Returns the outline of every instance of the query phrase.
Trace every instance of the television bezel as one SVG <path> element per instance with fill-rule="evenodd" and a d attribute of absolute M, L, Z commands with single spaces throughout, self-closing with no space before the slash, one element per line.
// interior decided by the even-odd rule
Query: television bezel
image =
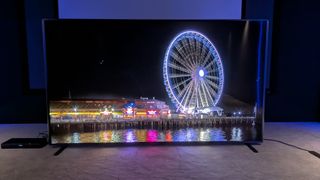
<path fill-rule="evenodd" d="M 269 21 L 266 19 L 42 19 L 42 31 L 43 47 L 45 78 L 45 94 L 46 108 L 48 135 L 48 144 L 51 145 L 57 146 L 74 145 L 78 146 L 97 145 L 101 145 L 109 147 L 118 146 L 128 146 L 163 145 L 232 145 L 255 144 L 259 144 L 263 143 L 264 137 L 265 110 L 266 81 L 266 70 L 267 66 L 268 54 L 268 45 L 269 41 L 268 37 L 269 31 Z M 50 112 L 50 105 L 48 95 L 48 84 L 47 77 L 48 79 L 47 68 L 47 63 L 46 34 L 45 30 L 46 22 L 50 22 L 53 21 L 100 21 L 104 22 L 111 21 L 249 21 L 264 22 L 266 23 L 265 36 L 265 44 L 264 57 L 261 59 L 263 63 L 263 70 L 262 95 L 261 120 L 261 139 L 257 140 L 243 141 L 194 141 L 172 142 L 107 142 L 103 142 L 97 143 L 98 142 L 83 143 L 52 143 L 51 133 Z"/>

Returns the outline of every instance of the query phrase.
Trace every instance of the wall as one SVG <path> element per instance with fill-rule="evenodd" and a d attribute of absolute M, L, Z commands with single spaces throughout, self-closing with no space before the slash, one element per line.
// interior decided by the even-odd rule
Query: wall
<path fill-rule="evenodd" d="M 24 0 L 25 20 L 27 46 L 28 66 L 29 77 L 29 81 L 28 81 L 30 89 L 44 89 L 45 87 L 44 63 L 42 32 L 42 18 L 57 18 L 57 0 Z"/>
<path fill-rule="evenodd" d="M 266 119 L 270 121 L 320 121 L 320 77 L 319 73 L 320 61 L 319 45 L 320 39 L 320 22 L 319 24 L 320 13 L 319 9 L 320 5 L 320 1 L 286 0 L 275 1 L 275 8 L 272 57 L 271 67 L 270 88 L 270 92 L 266 98 Z"/>
<path fill-rule="evenodd" d="M 24 2 L 20 0 L 9 0 L 5 1 L 1 1 L 0 6 L 1 7 L 0 14 L 0 22 L 1 26 L 0 31 L 0 80 L 1 84 L 0 93 L 0 123 L 46 122 L 45 115 L 45 100 L 44 92 L 42 91 L 33 92 L 28 90 L 28 68 L 25 25 L 24 16 Z"/>
<path fill-rule="evenodd" d="M 67 0 L 58 0 L 59 18 L 71 18 L 94 19 L 160 19 L 241 19 L 241 4 L 242 0 L 191 0 L 118 0 Z"/>
<path fill-rule="evenodd" d="M 269 22 L 269 29 L 267 37 L 268 37 L 267 57 L 266 82 L 266 88 L 269 89 L 270 87 L 270 83 L 269 85 L 270 79 L 270 72 L 272 48 L 272 43 L 273 35 L 272 37 L 273 31 L 273 18 L 274 10 L 273 12 L 274 4 L 274 0 L 267 0 L 269 1 L 261 0 L 245 0 L 247 1 L 243 1 L 245 9 L 244 10 L 242 19 L 267 19 Z"/>
<path fill-rule="evenodd" d="M 266 97 L 266 121 L 319 121 L 320 117 L 320 75 L 318 75 L 318 67 L 320 67 L 320 53 L 318 53 L 320 38 L 319 32 L 320 32 L 319 20 L 320 16 L 318 9 L 320 2 L 314 1 L 307 2 L 300 0 L 284 0 L 280 1 L 275 1 L 275 14 L 273 18 L 274 23 L 273 38 L 272 36 L 273 43 L 271 61 L 270 91 Z M 24 7 L 21 0 L 6 0 L 0 2 L 0 22 L 1 26 L 0 31 L 0 79 L 1 83 L 0 96 L 1 100 L 0 105 L 0 123 L 31 122 L 46 122 L 45 117 L 45 100 L 43 91 L 30 91 L 26 85 L 28 73 L 28 52 L 26 49 L 27 37 L 26 39 L 25 23 L 23 19 Z M 271 13 L 270 4 L 265 1 L 259 0 L 246 0 L 246 14 L 254 18 L 265 18 L 266 13 Z"/>

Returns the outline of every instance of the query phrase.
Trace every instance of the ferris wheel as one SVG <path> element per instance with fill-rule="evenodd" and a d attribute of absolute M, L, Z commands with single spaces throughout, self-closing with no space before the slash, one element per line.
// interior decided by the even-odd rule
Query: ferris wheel
<path fill-rule="evenodd" d="M 175 105 L 178 111 L 190 114 L 216 107 L 223 90 L 224 76 L 222 64 L 220 56 L 217 50 L 207 37 L 200 33 L 195 31 L 186 31 L 177 35 L 170 44 L 166 52 L 164 61 L 163 70 L 164 83 L 168 94 L 171 100 Z"/>

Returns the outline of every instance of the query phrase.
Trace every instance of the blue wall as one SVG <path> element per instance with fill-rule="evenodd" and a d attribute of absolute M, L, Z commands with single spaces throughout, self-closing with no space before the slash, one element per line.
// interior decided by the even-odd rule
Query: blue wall
<path fill-rule="evenodd" d="M 320 61 L 319 45 L 320 39 L 320 13 L 319 9 L 320 5 L 320 1 L 285 0 L 275 1 L 275 7 L 272 54 L 270 84 L 270 92 L 267 96 L 266 103 L 266 118 L 271 121 L 320 121 L 320 77 L 319 73 Z"/>
<path fill-rule="evenodd" d="M 59 12 L 59 18 L 101 19 L 152 19 L 241 19 L 241 10 L 242 0 L 66 0 L 58 0 Z"/>
<path fill-rule="evenodd" d="M 307 2 L 300 0 L 265 1 L 261 0 L 245 0 L 245 8 L 244 17 L 251 18 L 267 18 L 272 20 L 274 29 L 272 35 L 272 42 L 270 72 L 270 90 L 266 97 L 266 121 L 320 121 L 320 75 L 318 75 L 320 64 L 319 41 L 320 43 L 320 27 L 319 23 L 320 13 L 318 9 L 320 2 L 316 1 L 311 1 Z M 35 42 L 30 34 L 29 40 L 26 35 L 31 31 L 26 29 L 26 22 L 33 24 L 33 19 L 25 21 L 24 16 L 28 17 L 32 15 L 34 11 L 25 10 L 25 6 L 24 2 L 32 2 L 32 0 L 6 0 L 0 2 L 1 9 L 0 14 L 0 22 L 1 26 L 0 31 L 0 79 L 1 83 L 0 96 L 1 100 L 0 105 L 0 123 L 7 122 L 15 123 L 18 122 L 46 122 L 45 103 L 44 91 L 30 91 L 29 86 L 28 67 L 37 69 L 39 70 L 32 70 L 31 74 L 35 73 L 33 77 L 37 78 L 37 73 L 44 69 L 41 69 L 40 58 L 27 59 L 32 57 L 27 48 L 27 43 L 32 49 L 34 55 L 40 57 L 42 52 L 36 53 L 40 42 Z M 213 6 L 205 6 L 205 11 L 201 11 L 198 6 L 193 6 L 193 3 L 198 1 L 187 0 L 190 6 L 198 10 L 195 15 L 205 18 L 211 18 Z M 159 12 L 166 12 L 165 15 L 175 12 L 175 9 L 168 5 L 169 0 L 165 0 L 163 5 L 167 10 L 155 11 L 157 15 L 153 15 L 149 18 L 158 18 Z M 135 7 L 137 4 L 124 5 L 119 2 L 114 6 L 126 9 L 131 13 L 130 7 Z M 108 13 L 112 19 L 118 12 L 124 18 L 122 11 L 111 12 L 112 8 Z M 40 88 L 42 82 L 41 77 L 33 85 Z M 104 15 L 102 11 L 96 11 L 94 15 Z M 184 8 L 177 10 L 185 13 L 189 13 Z M 142 13 L 137 18 L 149 11 L 138 11 Z M 71 15 L 59 13 L 60 16 Z M 83 3 L 83 0 L 78 0 L 77 2 Z M 136 0 L 135 2 L 141 2 L 144 0 Z M 28 66 L 28 62 L 35 63 Z M 69 0 L 69 2 L 74 2 L 77 0 Z M 52 6 L 42 6 L 41 4 L 40 8 Z M 55 0 L 49 2 L 54 4 Z M 208 0 L 203 2 L 213 2 Z M 162 7 L 156 3 L 157 7 Z M 39 21 L 34 23 L 37 25 Z M 33 27 L 27 27 L 33 29 Z"/>
<path fill-rule="evenodd" d="M 0 2 L 1 9 L 0 14 L 0 22 L 1 26 L 0 31 L 0 83 L 1 81 L 0 90 L 0 123 L 11 123 L 34 122 L 45 122 L 45 100 L 44 91 L 40 91 L 34 92 L 29 90 L 28 85 L 28 69 L 27 46 L 24 15 L 24 1 L 18 0 L 8 0 Z"/>
<path fill-rule="evenodd" d="M 267 0 L 269 1 L 263 0 L 246 0 L 245 3 L 244 17 L 242 18 L 247 19 L 265 19 L 269 20 L 269 25 L 268 40 L 267 55 L 267 59 L 266 80 L 266 88 L 269 89 L 270 87 L 270 73 L 272 60 L 271 57 L 272 52 L 273 28 L 274 5 L 274 0 Z"/>
<path fill-rule="evenodd" d="M 29 87 L 32 89 L 42 89 L 45 87 L 44 64 L 43 52 L 42 41 L 42 18 L 52 18 L 57 17 L 57 9 L 55 8 L 57 5 L 55 0 L 24 0 L 24 8 L 26 32 L 27 48 L 28 63 L 29 81 Z"/>

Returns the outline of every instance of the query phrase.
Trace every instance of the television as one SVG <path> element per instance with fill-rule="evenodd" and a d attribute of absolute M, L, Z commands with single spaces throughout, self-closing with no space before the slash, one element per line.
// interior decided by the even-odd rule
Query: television
<path fill-rule="evenodd" d="M 49 144 L 79 144 L 83 143 L 126 144 L 162 144 L 259 143 L 263 140 L 264 106 L 265 81 L 264 80 L 268 24 L 267 20 L 113 20 L 100 20 L 63 19 L 59 20 L 45 20 L 43 24 L 46 65 L 46 80 L 49 134 Z"/>

